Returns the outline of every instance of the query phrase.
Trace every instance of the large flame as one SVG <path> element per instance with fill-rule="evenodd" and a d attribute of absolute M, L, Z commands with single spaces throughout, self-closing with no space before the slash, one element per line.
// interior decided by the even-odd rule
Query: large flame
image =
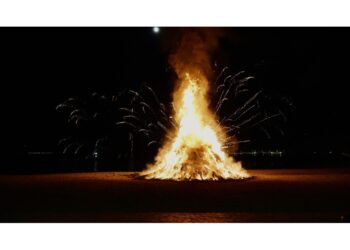
<path fill-rule="evenodd" d="M 154 164 L 150 165 L 141 175 L 148 179 L 196 180 L 240 179 L 249 177 L 248 173 L 241 167 L 241 163 L 236 161 L 221 148 L 225 139 L 225 135 L 215 118 L 214 114 L 209 110 L 208 93 L 209 85 L 207 80 L 204 75 L 197 71 L 192 73 L 186 72 L 180 81 L 179 88 L 175 91 L 173 103 L 175 111 L 174 117 L 178 126 L 176 130 L 169 132 L 169 139 L 159 151 Z"/>

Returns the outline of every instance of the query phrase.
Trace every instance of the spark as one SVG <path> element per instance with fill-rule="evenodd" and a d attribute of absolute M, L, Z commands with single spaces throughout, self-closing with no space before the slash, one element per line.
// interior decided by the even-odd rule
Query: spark
<path fill-rule="evenodd" d="M 270 103 L 274 100 L 269 97 L 267 93 L 260 88 L 256 88 L 252 76 L 246 76 L 244 70 L 232 75 L 226 66 L 219 74 L 215 82 L 212 99 L 213 117 L 208 120 L 207 118 L 200 118 L 210 123 L 215 124 L 215 122 L 222 132 L 217 134 L 217 138 L 222 145 L 219 149 L 225 151 L 231 155 L 235 155 L 237 149 L 237 145 L 244 143 L 251 143 L 253 138 L 245 138 L 248 133 L 244 133 L 243 138 L 241 131 L 245 130 L 260 132 L 266 135 L 266 139 L 270 140 L 273 136 L 273 132 L 277 132 L 281 136 L 285 135 L 283 131 L 279 126 L 280 123 L 271 125 L 274 118 L 281 117 L 280 121 L 286 122 L 286 116 L 275 103 Z M 179 103 L 174 102 L 168 103 L 163 103 L 155 91 L 148 84 L 142 84 L 138 90 L 126 90 L 125 93 L 130 93 L 131 102 L 125 101 L 129 104 L 117 109 L 125 113 L 122 118 L 116 125 L 123 125 L 129 128 L 130 133 L 139 133 L 145 141 L 145 146 L 150 146 L 154 145 L 162 150 L 160 146 L 169 141 L 174 141 L 177 137 L 175 132 L 184 128 L 179 115 Z M 176 178 L 193 179 L 206 179 L 206 175 L 201 174 L 195 175 L 188 175 Z M 191 126 L 196 126 L 195 118 L 190 116 Z M 189 75 L 187 81 L 199 81 L 198 77 L 191 78 Z M 215 157 L 213 153 L 208 153 L 208 157 Z M 210 167 L 206 166 L 204 171 L 209 171 Z M 280 110 L 278 114 L 275 113 L 276 109 Z M 71 113 L 77 116 L 77 111 Z M 241 92 L 246 94 L 240 96 Z M 216 174 L 214 179 L 218 178 Z"/>

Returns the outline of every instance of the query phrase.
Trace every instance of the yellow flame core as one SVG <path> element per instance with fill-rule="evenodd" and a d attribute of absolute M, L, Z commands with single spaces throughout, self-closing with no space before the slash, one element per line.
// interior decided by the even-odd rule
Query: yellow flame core
<path fill-rule="evenodd" d="M 179 88 L 174 95 L 175 120 L 178 125 L 176 130 L 170 138 L 159 151 L 154 164 L 150 166 L 140 174 L 147 179 L 158 179 L 187 180 L 208 180 L 231 179 L 240 179 L 249 177 L 248 173 L 241 167 L 241 163 L 237 162 L 224 151 L 222 147 L 225 136 L 216 120 L 214 116 L 210 111 L 208 106 L 207 95 L 209 85 L 205 77 L 199 75 L 196 79 L 186 72 Z"/>

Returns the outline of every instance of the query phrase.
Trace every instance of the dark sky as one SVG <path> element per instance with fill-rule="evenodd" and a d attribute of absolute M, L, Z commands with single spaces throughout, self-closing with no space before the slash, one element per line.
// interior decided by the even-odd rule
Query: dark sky
<path fill-rule="evenodd" d="M 21 150 L 25 145 L 28 150 L 40 150 L 47 151 L 54 150 L 57 139 L 62 136 L 62 120 L 54 109 L 57 104 L 72 96 L 86 96 L 95 91 L 109 93 L 137 86 L 142 82 L 149 82 L 161 94 L 171 87 L 171 83 L 166 81 L 169 73 L 166 49 L 168 42 L 175 42 L 168 38 L 179 30 L 172 28 L 162 28 L 158 34 L 153 33 L 151 28 L 0 28 L 1 68 L 0 74 L 2 107 L 2 123 L 6 126 L 2 130 L 4 141 L 12 151 Z M 222 66 L 229 66 L 236 71 L 246 70 L 256 76 L 265 89 L 292 99 L 296 108 L 290 119 L 287 137 L 288 145 L 299 145 L 324 148 L 339 148 L 344 151 L 350 151 L 348 144 L 350 138 L 348 113 L 349 103 L 348 93 L 350 62 L 350 28 L 226 28 L 226 34 L 220 41 L 220 47 L 214 59 Z"/>

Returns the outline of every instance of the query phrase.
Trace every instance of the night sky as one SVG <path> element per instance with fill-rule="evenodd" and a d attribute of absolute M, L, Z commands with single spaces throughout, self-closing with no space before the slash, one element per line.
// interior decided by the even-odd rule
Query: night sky
<path fill-rule="evenodd" d="M 143 82 L 147 82 L 156 89 L 160 95 L 169 95 L 172 84 L 169 80 L 169 67 L 167 60 L 170 44 L 175 44 L 174 38 L 178 28 L 161 28 L 159 33 L 154 33 L 152 28 L 0 28 L 1 66 L 0 74 L 2 107 L 2 124 L 6 126 L 2 130 L 3 143 L 12 154 L 21 151 L 54 151 L 58 140 L 64 135 L 64 122 L 55 109 L 56 105 L 70 97 L 83 97 L 95 92 L 110 94 L 127 88 L 134 88 Z M 225 34 L 220 40 L 218 52 L 213 59 L 219 67 L 228 66 L 235 71 L 245 70 L 254 76 L 267 91 L 289 98 L 296 108 L 290 115 L 284 144 L 291 148 L 301 147 L 310 150 L 337 150 L 343 152 L 350 152 L 349 142 L 350 138 L 348 112 L 349 102 L 348 93 L 350 62 L 350 28 L 225 28 Z"/>

